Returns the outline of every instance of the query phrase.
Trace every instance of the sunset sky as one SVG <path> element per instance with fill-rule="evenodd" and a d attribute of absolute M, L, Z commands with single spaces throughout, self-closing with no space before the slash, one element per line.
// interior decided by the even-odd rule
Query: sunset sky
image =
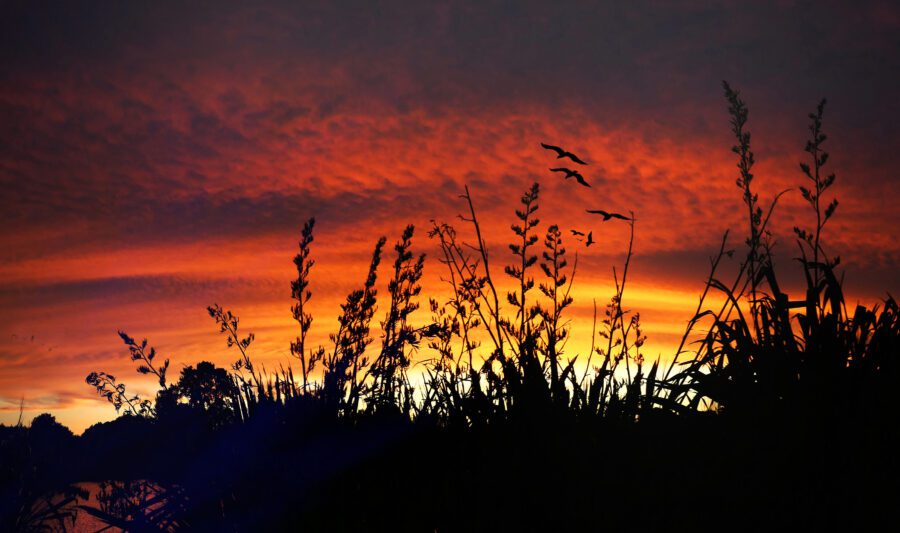
<path fill-rule="evenodd" d="M 313 342 L 328 342 L 345 295 L 362 283 L 372 247 L 381 234 L 393 243 L 408 222 L 417 226 L 413 249 L 427 254 L 424 294 L 446 299 L 436 243 L 426 236 L 431 219 L 460 225 L 462 188 L 468 184 L 486 227 L 497 279 L 502 277 L 517 199 L 533 181 L 541 182 L 540 225 L 593 230 L 597 244 L 589 249 L 567 239 L 570 254 L 579 253 L 570 353 L 589 347 L 593 298 L 602 306 L 611 296 L 612 266 L 621 266 L 627 244 L 627 226 L 587 215 L 585 207 L 636 213 L 635 252 L 625 307 L 641 312 L 649 339 L 644 353 L 666 358 L 690 317 L 724 230 L 733 230 L 732 247 L 741 247 L 745 225 L 721 80 L 740 89 L 749 106 L 757 190 L 766 205 L 782 189 L 804 184 L 797 162 L 804 160 L 809 112 L 826 96 L 825 128 L 840 206 L 824 237 L 825 248 L 841 256 L 848 301 L 871 304 L 900 289 L 900 181 L 895 160 L 900 142 L 900 10 L 892 2 L 730 2 L 571 3 L 484 0 L 476 2 L 292 2 L 255 4 L 244 2 L 3 2 L 0 35 L 0 423 L 16 423 L 23 398 L 26 420 L 47 410 L 76 432 L 116 414 L 83 380 L 90 371 L 107 370 L 137 392 L 152 392 L 153 382 L 135 373 L 116 330 L 148 341 L 173 362 L 173 378 L 183 365 L 208 359 L 224 366 L 235 359 L 204 308 L 217 302 L 241 317 L 241 326 L 258 336 L 251 355 L 271 368 L 289 362 L 292 262 L 303 221 L 317 217 L 313 275 Z M 788 289 L 797 286 L 793 225 L 814 225 L 814 217 L 795 189 L 775 209 L 773 230 Z M 548 171 L 559 164 L 541 142 L 563 145 L 590 163 L 581 170 L 594 187 L 585 189 Z"/>

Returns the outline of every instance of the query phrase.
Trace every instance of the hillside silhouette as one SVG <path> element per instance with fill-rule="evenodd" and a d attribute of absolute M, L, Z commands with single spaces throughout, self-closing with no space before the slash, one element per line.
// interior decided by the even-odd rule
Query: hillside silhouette
<path fill-rule="evenodd" d="M 737 167 L 735 204 L 747 213 L 745 235 L 737 239 L 725 233 L 678 348 L 667 359 L 645 360 L 640 314 L 627 307 L 629 270 L 641 209 L 615 214 L 598 205 L 572 205 L 595 215 L 593 228 L 563 228 L 540 220 L 540 185 L 525 190 L 514 214 L 509 250 L 488 250 L 474 199 L 466 187 L 457 226 L 435 221 L 426 233 L 439 252 L 427 264 L 441 269 L 453 292 L 443 301 L 421 293 L 426 256 L 414 251 L 415 228 L 408 225 L 390 250 L 385 237 L 377 238 L 365 280 L 347 296 L 329 344 L 313 346 L 308 339 L 314 321 L 309 309 L 315 283 L 315 218 L 302 225 L 291 291 L 297 334 L 290 346 L 291 358 L 275 373 L 253 364 L 253 334 L 242 329 L 238 315 L 215 304 L 207 308 L 235 361 L 228 369 L 201 360 L 172 375 L 149 342 L 118 332 L 138 374 L 159 384 L 154 398 L 129 393 L 125 380 L 98 369 L 85 382 L 123 416 L 94 426 L 77 438 L 47 413 L 26 426 L 0 427 L 0 530 L 28 531 L 72 528 L 81 512 L 111 527 L 130 531 L 389 530 L 429 531 L 704 530 L 749 530 L 817 527 L 862 529 L 890 522 L 897 494 L 900 320 L 896 301 L 888 294 L 881 306 L 847 308 L 838 256 L 822 244 L 828 221 L 840 213 L 826 147 L 824 99 L 809 115 L 809 131 L 796 189 L 765 200 L 757 195 L 747 107 L 738 92 L 724 83 Z M 614 269 L 615 293 L 596 313 L 589 353 L 566 351 L 578 248 L 594 244 L 592 229 L 614 224 L 631 235 L 623 264 Z M 808 206 L 807 226 L 794 228 L 798 255 L 790 267 L 799 269 L 807 286 L 800 299 L 782 292 L 768 228 L 782 194 L 801 194 Z M 577 189 L 587 184 L 578 171 L 551 167 L 548 179 L 576 178 L 565 183 Z M 590 163 L 559 146 L 541 141 L 542 148 L 589 168 Z M 88 505 L 82 482 L 98 482 L 97 505 Z M 723 280 L 723 262 L 738 260 L 737 276 Z M 388 276 L 387 295 L 376 291 L 378 276 Z M 501 275 L 514 282 L 508 293 L 499 289 Z M 424 368 L 422 380 L 410 374 L 416 361 Z"/>

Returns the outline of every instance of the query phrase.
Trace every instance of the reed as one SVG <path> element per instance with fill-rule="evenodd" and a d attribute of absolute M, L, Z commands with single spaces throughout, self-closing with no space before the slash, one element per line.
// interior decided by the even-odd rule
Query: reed
<path fill-rule="evenodd" d="M 823 198 L 837 179 L 825 170 L 824 99 L 809 116 L 808 163 L 799 164 L 805 182 L 798 189 L 815 217 L 810 229 L 794 228 L 806 287 L 802 298 L 791 299 L 781 288 L 774 261 L 770 222 L 784 190 L 765 204 L 757 195 L 748 108 L 738 91 L 725 83 L 723 87 L 731 122 L 740 202 L 747 211 L 747 230 L 735 279 L 721 280 L 722 264 L 735 255 L 725 232 L 694 312 L 669 363 L 645 361 L 640 313 L 625 306 L 637 223 L 634 211 L 626 218 L 629 238 L 623 266 L 613 268 L 614 294 L 593 296 L 595 313 L 589 352 L 570 351 L 571 326 L 566 313 L 574 301 L 577 254 L 570 268 L 563 234 L 556 223 L 543 226 L 537 215 L 540 186 L 536 183 L 525 191 L 512 217 L 511 262 L 502 269 L 515 285 L 503 298 L 494 277 L 496 258 L 488 247 L 471 192 L 465 187 L 459 226 L 433 220 L 429 233 L 449 295 L 428 297 L 429 318 L 417 320 L 426 255 L 413 252 L 414 226 L 406 226 L 394 248 L 384 319 L 380 323 L 380 345 L 373 343 L 372 322 L 378 310 L 377 280 L 386 238 L 377 240 L 363 285 L 347 295 L 330 348 L 306 346 L 313 319 L 307 308 L 313 292 L 313 218 L 304 224 L 295 261 L 298 276 L 291 284 L 292 314 L 300 329 L 289 349 L 301 368 L 297 379 L 290 364 L 273 373 L 254 365 L 249 353 L 255 335 L 239 333 L 239 317 L 215 304 L 207 309 L 231 347 L 240 353 L 229 371 L 204 363 L 184 369 L 176 385 L 166 383 L 167 363 L 154 367 L 155 350 L 120 332 L 139 373 L 153 375 L 161 387 L 155 403 L 129 394 L 113 376 L 95 371 L 87 381 L 117 408 L 166 427 L 180 410 L 201 414 L 211 432 L 239 443 L 225 455 L 237 465 L 247 461 L 248 439 L 270 439 L 277 450 L 287 450 L 320 434 L 379 427 L 426 427 L 448 433 L 513 427 L 534 428 L 543 440 L 568 423 L 584 425 L 575 434 L 597 444 L 594 426 L 611 424 L 625 433 L 669 427 L 653 420 L 676 420 L 686 428 L 711 416 L 755 427 L 759 420 L 801 419 L 824 425 L 863 416 L 874 425 L 885 424 L 885 415 L 900 406 L 895 391 L 899 381 L 900 311 L 890 294 L 880 307 L 847 309 L 836 257 L 826 250 L 826 225 L 835 214 L 839 201 Z M 157 499 L 126 497 L 139 504 L 106 515 L 133 525 L 155 513 L 174 525 L 192 523 L 187 487 L 154 485 Z M 281 488 L 287 479 L 272 471 L 217 484 L 205 518 L 218 525 L 240 523 L 239 511 L 257 496 L 247 492 L 247 478 Z M 541 460 L 524 456 L 524 468 L 540 470 L 545 463 L 551 475 L 566 479 L 565 468 L 546 452 Z M 423 378 L 416 383 L 410 371 L 418 363 Z M 509 489 L 514 486 L 513 476 L 496 482 Z M 609 301 L 598 315 L 596 300 Z M 550 441 L 545 450 L 554 450 L 560 441 Z M 716 292 L 725 303 L 711 304 Z M 597 471 L 608 473 L 613 466 L 601 465 Z M 308 453 L 299 464 L 312 465 Z M 472 475 L 465 483 L 481 482 Z"/>

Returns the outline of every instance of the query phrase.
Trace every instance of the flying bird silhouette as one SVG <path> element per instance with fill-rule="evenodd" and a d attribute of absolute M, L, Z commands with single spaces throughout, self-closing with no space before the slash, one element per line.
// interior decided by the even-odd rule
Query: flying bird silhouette
<path fill-rule="evenodd" d="M 584 178 L 578 171 L 565 168 L 550 168 L 551 171 L 556 172 L 563 172 L 566 174 L 565 179 L 568 179 L 574 177 L 578 183 L 589 188 L 591 186 L 586 182 Z"/>
<path fill-rule="evenodd" d="M 573 236 L 583 236 L 585 235 L 583 232 L 572 229 L 573 230 L 570 230 Z"/>
<path fill-rule="evenodd" d="M 547 144 L 542 142 L 541 145 L 545 149 L 553 151 L 557 153 L 557 159 L 564 158 L 568 158 L 577 163 L 583 165 L 588 165 L 584 161 L 574 154 L 563 149 L 557 146 Z"/>
<path fill-rule="evenodd" d="M 592 231 L 588 233 L 588 234 L 586 242 L 586 247 L 588 247 L 592 245 L 595 241 L 593 239 L 592 235 Z"/>
<path fill-rule="evenodd" d="M 615 218 L 628 221 L 632 219 L 617 213 L 611 213 L 604 210 L 585 210 L 591 214 L 597 214 L 603 216 L 603 222 L 610 220 L 611 218 Z"/>

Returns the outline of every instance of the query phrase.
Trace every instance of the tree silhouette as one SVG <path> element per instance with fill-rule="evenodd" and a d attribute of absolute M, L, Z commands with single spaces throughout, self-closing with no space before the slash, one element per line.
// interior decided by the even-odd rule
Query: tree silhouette
<path fill-rule="evenodd" d="M 178 382 L 166 390 L 161 392 L 158 400 L 170 409 L 175 408 L 182 402 L 190 408 L 202 413 L 212 427 L 221 427 L 233 421 L 238 410 L 235 401 L 238 392 L 238 388 L 232 376 L 226 369 L 220 368 L 209 362 L 203 361 L 194 366 L 186 366 L 182 371 Z"/>

